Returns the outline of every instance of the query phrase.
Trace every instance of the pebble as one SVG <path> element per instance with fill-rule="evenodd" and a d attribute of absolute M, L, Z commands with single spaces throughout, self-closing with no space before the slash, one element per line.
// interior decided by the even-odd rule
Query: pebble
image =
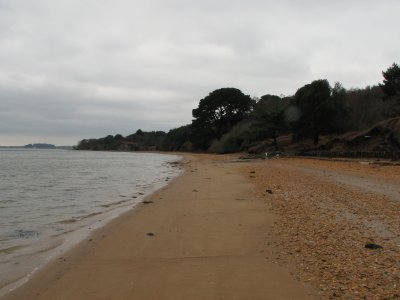
<path fill-rule="evenodd" d="M 280 166 L 275 167 L 274 162 L 259 162 L 243 168 L 243 175 L 253 171 L 258 175 L 252 182 L 256 186 L 255 195 L 266 199 L 273 189 L 281 191 L 274 197 L 269 197 L 268 203 L 271 210 L 278 218 L 271 228 L 266 229 L 267 236 L 275 238 L 274 247 L 269 248 L 279 264 L 294 267 L 294 276 L 319 288 L 327 298 L 331 297 L 347 299 L 397 299 L 394 295 L 399 294 L 400 270 L 400 253 L 399 249 L 400 231 L 400 202 L 392 201 L 387 197 L 358 189 L 347 188 L 317 174 L 307 173 L 295 170 L 291 166 L 304 166 L 308 168 L 330 169 L 341 172 L 355 172 L 373 175 L 377 177 L 400 181 L 400 168 L 374 169 L 367 165 L 358 170 L 353 167 L 357 163 L 345 162 L 336 162 L 300 159 L 281 159 L 276 163 Z M 268 237 L 265 244 L 270 243 Z M 265 190 L 265 185 L 271 187 Z"/>

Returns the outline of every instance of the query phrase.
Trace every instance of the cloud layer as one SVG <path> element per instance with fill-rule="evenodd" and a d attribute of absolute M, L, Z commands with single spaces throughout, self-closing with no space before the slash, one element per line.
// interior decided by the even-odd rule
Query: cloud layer
<path fill-rule="evenodd" d="M 144 130 L 165 130 L 191 122 L 191 109 L 196 107 L 199 100 L 216 88 L 233 86 L 252 96 L 260 96 L 264 94 L 292 94 L 301 86 L 315 79 L 326 78 L 331 82 L 340 81 L 346 87 L 363 87 L 381 82 L 381 72 L 395 61 L 399 61 L 400 45 L 397 40 L 399 1 L 352 0 L 339 2 L 309 0 L 301 1 L 221 0 L 205 1 L 183 0 L 114 1 L 96 0 L 35 0 L 2 0 L 0 4 L 0 145 L 21 144 L 33 142 L 47 142 L 59 144 L 74 144 L 80 139 L 118 133 L 126 135 L 140 128 Z"/>

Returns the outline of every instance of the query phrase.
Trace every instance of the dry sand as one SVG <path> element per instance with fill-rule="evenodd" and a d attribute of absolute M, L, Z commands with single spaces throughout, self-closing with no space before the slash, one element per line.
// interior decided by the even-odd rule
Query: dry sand
<path fill-rule="evenodd" d="M 187 155 L 184 162 L 187 172 L 166 187 L 146 199 L 147 204 L 143 204 L 95 232 L 85 241 L 40 271 L 25 285 L 4 297 L 4 299 L 160 299 L 316 299 L 321 297 L 318 290 L 295 279 L 296 274 L 290 274 L 289 269 L 296 270 L 292 265 L 278 262 L 276 252 L 280 245 L 273 249 L 276 238 L 273 230 L 278 218 L 272 212 L 270 203 L 256 193 L 255 184 L 243 168 L 258 166 L 255 162 L 242 163 L 236 162 L 229 156 Z"/>

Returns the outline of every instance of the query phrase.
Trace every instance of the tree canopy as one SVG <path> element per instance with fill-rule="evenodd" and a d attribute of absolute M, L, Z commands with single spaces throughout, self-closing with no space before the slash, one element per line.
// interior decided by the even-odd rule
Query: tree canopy
<path fill-rule="evenodd" d="M 191 126 L 189 125 L 185 125 L 180 127 L 172 129 L 168 132 L 164 140 L 162 145 L 162 149 L 168 151 L 191 151 L 192 149 L 191 143 L 189 142 L 191 134 Z"/>
<path fill-rule="evenodd" d="M 160 131 L 145 132 L 139 129 L 134 134 L 124 137 L 120 134 L 116 134 L 115 136 L 109 135 L 103 138 L 95 139 L 85 139 L 80 141 L 76 147 L 76 149 L 81 150 L 94 150 L 101 151 L 105 150 L 122 151 L 147 150 L 155 150 L 160 149 L 167 133 Z"/>
<path fill-rule="evenodd" d="M 319 136 L 324 133 L 330 133 L 334 132 L 338 129 L 337 122 L 339 115 L 345 113 L 344 103 L 344 99 L 342 96 L 341 85 L 336 85 L 333 90 L 326 79 L 322 80 L 316 80 L 298 89 L 294 97 L 293 104 L 299 108 L 301 115 L 299 120 L 293 123 L 294 139 L 298 139 L 302 137 L 310 137 L 314 139 L 314 144 L 318 144 Z"/>
<path fill-rule="evenodd" d="M 288 127 L 285 117 L 285 113 L 287 108 L 289 104 L 289 99 L 280 97 L 275 95 L 264 95 L 256 104 L 253 114 L 252 114 L 254 121 L 252 125 L 252 131 L 257 133 L 257 138 L 273 138 L 275 150 L 279 150 L 279 146 L 277 141 L 277 137 L 287 129 Z"/>
<path fill-rule="evenodd" d="M 196 148 L 200 150 L 207 150 L 213 139 L 219 139 L 222 135 L 226 133 L 236 124 L 247 116 L 250 112 L 253 106 L 254 102 L 249 96 L 242 93 L 239 89 L 233 88 L 222 88 L 212 92 L 207 96 L 200 100 L 198 108 L 194 109 L 192 112 L 193 117 L 192 126 L 192 141 Z"/>
<path fill-rule="evenodd" d="M 77 149 L 130 151 L 135 150 L 196 151 L 207 151 L 219 153 L 224 153 L 254 149 L 260 146 L 269 149 L 281 150 L 290 143 L 290 132 L 295 146 L 300 140 L 313 139 L 314 144 L 318 145 L 320 135 L 365 130 L 377 123 L 386 119 L 400 116 L 400 67 L 394 62 L 386 71 L 382 72 L 384 79 L 382 84 L 364 88 L 347 90 L 338 82 L 332 88 L 326 79 L 315 80 L 298 89 L 294 96 L 278 96 L 267 94 L 256 100 L 251 98 L 235 88 L 223 88 L 215 90 L 199 101 L 198 107 L 192 111 L 193 118 L 191 124 L 172 129 L 167 134 L 161 131 L 145 132 L 139 129 L 133 134 L 124 137 L 119 134 L 98 139 L 85 139 L 78 143 Z M 310 145 L 310 141 L 303 141 L 297 145 Z"/>
<path fill-rule="evenodd" d="M 400 95 L 400 67 L 395 63 L 393 63 L 387 70 L 382 72 L 383 78 L 384 76 L 383 84 L 380 84 L 381 87 L 384 93 L 385 93 L 386 99 L 391 97 L 398 96 Z"/>

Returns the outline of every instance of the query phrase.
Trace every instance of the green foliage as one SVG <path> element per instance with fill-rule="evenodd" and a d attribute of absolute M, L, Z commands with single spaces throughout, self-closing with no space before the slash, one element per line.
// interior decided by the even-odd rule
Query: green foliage
<path fill-rule="evenodd" d="M 123 140 L 124 139 L 122 135 L 118 134 L 113 137 L 112 135 L 109 135 L 103 138 L 95 139 L 85 139 L 79 142 L 76 148 L 78 150 L 93 150 L 97 151 L 106 150 L 118 150 L 120 147 Z"/>
<path fill-rule="evenodd" d="M 193 149 L 193 145 L 192 142 L 188 141 L 185 142 L 185 144 L 184 142 L 180 148 L 180 151 L 185 152 L 189 152 L 193 151 L 194 147 Z"/>
<path fill-rule="evenodd" d="M 343 92 L 340 87 L 336 87 L 337 91 L 332 94 L 332 88 L 327 80 L 317 80 L 300 88 L 296 93 L 293 100 L 293 104 L 297 106 L 301 114 L 300 120 L 292 123 L 294 141 L 304 137 L 310 137 L 314 139 L 314 144 L 318 144 L 320 134 L 332 133 L 338 130 L 335 124 L 340 113 L 344 111 L 344 101 Z"/>
<path fill-rule="evenodd" d="M 400 67 L 395 63 L 382 73 L 384 78 L 383 83 L 378 86 L 347 90 L 338 82 L 332 88 L 327 80 L 316 80 L 298 89 L 294 96 L 284 97 L 266 94 L 257 101 L 242 93 L 238 88 L 222 88 L 214 91 L 200 101 L 198 107 L 192 111 L 193 120 L 191 124 L 172 129 L 167 134 L 161 131 L 145 132 L 140 129 L 125 138 L 119 134 L 98 139 L 86 139 L 79 142 L 77 149 L 98 150 L 154 150 L 177 151 L 208 151 L 222 153 L 242 151 L 251 144 L 270 139 L 274 140 L 275 150 L 281 150 L 277 142 L 279 136 L 293 133 L 293 141 L 298 141 L 304 138 L 312 138 L 317 145 L 319 136 L 323 134 L 341 133 L 347 131 L 364 130 L 387 118 L 400 115 Z"/>
<path fill-rule="evenodd" d="M 167 133 L 162 145 L 162 150 L 169 151 L 190 151 L 192 150 L 190 144 L 191 127 L 190 125 L 187 125 L 172 129 Z"/>
<path fill-rule="evenodd" d="M 106 151 L 111 150 L 115 151 L 144 150 L 156 150 L 161 149 L 161 145 L 166 134 L 162 131 L 150 132 L 144 132 L 139 129 L 136 133 L 129 136 L 125 138 L 122 135 L 118 134 L 114 136 L 110 135 L 103 138 L 95 139 L 85 139 L 79 142 L 75 149 L 79 150 L 85 150 Z"/>
<path fill-rule="evenodd" d="M 396 97 L 400 95 L 400 67 L 395 63 L 393 63 L 387 70 L 382 72 L 383 78 L 384 76 L 383 84 L 379 84 L 382 89 L 385 95 L 385 99 L 392 98 L 390 97 L 395 97 L 398 99 L 400 99 L 400 97 Z"/>
<path fill-rule="evenodd" d="M 279 150 L 279 146 L 277 142 L 277 137 L 282 133 L 287 132 L 288 126 L 286 119 L 286 111 L 290 103 L 288 98 L 282 98 L 278 96 L 272 95 L 264 95 L 256 104 L 252 116 L 253 122 L 251 126 L 251 131 L 255 137 L 262 140 L 267 138 L 271 138 L 274 140 L 275 150 Z"/>
<path fill-rule="evenodd" d="M 346 131 L 350 128 L 349 115 L 350 117 L 350 109 L 346 105 L 346 91 L 342 84 L 337 81 L 332 89 L 329 103 L 330 107 L 330 117 L 327 121 L 326 127 L 322 133 L 342 133 Z"/>
<path fill-rule="evenodd" d="M 248 136 L 251 125 L 251 120 L 243 120 L 234 126 L 229 132 L 224 135 L 219 139 L 214 140 L 208 150 L 213 153 L 217 153 L 221 154 L 226 153 L 232 153 L 242 151 L 248 142 Z"/>
<path fill-rule="evenodd" d="M 384 115 L 389 118 L 396 117 L 400 115 L 400 67 L 394 62 L 386 71 L 382 72 L 383 78 L 384 76 L 383 84 L 379 84 L 384 94 L 383 99 L 386 102 L 388 102 L 388 106 L 385 110 Z"/>
<path fill-rule="evenodd" d="M 192 132 L 191 139 L 196 150 L 207 150 L 214 139 L 219 139 L 226 133 L 230 131 L 233 126 L 249 115 L 254 102 L 248 95 L 244 95 L 240 90 L 233 88 L 222 88 L 212 92 L 206 97 L 200 101 L 198 108 L 193 110 L 192 113 L 194 119 L 191 126 Z"/>
<path fill-rule="evenodd" d="M 127 136 L 124 142 L 125 148 L 127 150 L 133 150 L 137 151 L 142 150 L 158 150 L 162 149 L 162 145 L 164 140 L 166 136 L 166 133 L 162 131 L 158 131 L 144 132 L 140 129 L 135 132 L 137 133 Z"/>

